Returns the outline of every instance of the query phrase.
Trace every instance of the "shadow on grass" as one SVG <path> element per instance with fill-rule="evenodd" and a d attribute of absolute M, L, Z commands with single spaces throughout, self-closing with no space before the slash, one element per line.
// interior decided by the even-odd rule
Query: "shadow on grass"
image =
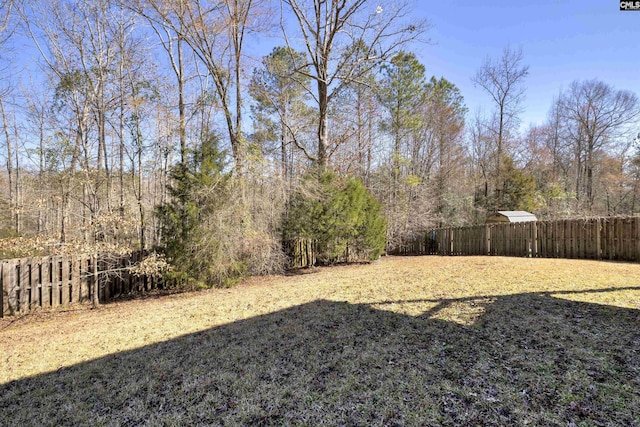
<path fill-rule="evenodd" d="M 416 317 L 375 309 L 368 305 L 321 300 L 69 367 L 52 373 L 0 385 L 0 425 L 427 425 L 640 425 L 640 311 L 564 300 L 544 294 L 522 294 L 495 298 L 482 306 L 482 312 L 469 326 L 433 318 L 434 310 Z M 450 307 L 451 301 L 441 301 L 439 307 Z"/>

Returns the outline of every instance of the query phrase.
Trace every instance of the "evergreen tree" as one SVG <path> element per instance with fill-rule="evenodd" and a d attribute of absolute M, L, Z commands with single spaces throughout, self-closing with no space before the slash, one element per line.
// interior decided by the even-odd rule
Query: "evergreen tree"
<path fill-rule="evenodd" d="M 502 190 L 499 194 L 498 206 L 505 210 L 522 210 L 531 212 L 537 209 L 538 205 L 536 198 L 536 182 L 534 177 L 520 169 L 516 168 L 512 158 L 508 156 L 503 156 L 503 168 L 504 178 Z"/>
<path fill-rule="evenodd" d="M 308 175 L 301 191 L 294 194 L 290 203 L 289 215 L 285 223 L 285 235 L 287 239 L 297 239 L 302 238 L 316 240 L 319 263 L 326 264 L 343 261 L 368 260 L 375 260 L 383 253 L 386 241 L 386 222 L 379 203 L 364 186 L 359 178 L 350 178 L 341 180 L 332 173 L 325 172 L 319 176 Z"/>
<path fill-rule="evenodd" d="M 287 177 L 293 171 L 292 156 L 295 147 L 300 147 L 304 154 L 308 154 L 307 148 L 303 144 L 300 136 L 310 125 L 309 120 L 310 110 L 307 105 L 310 80 L 306 75 L 308 67 L 298 65 L 304 62 L 304 54 L 286 47 L 277 47 L 268 55 L 262 58 L 262 66 L 254 69 L 249 88 L 249 92 L 256 102 L 251 108 L 254 119 L 254 140 L 266 144 L 271 143 L 279 154 L 280 166 L 281 177 Z"/>
<path fill-rule="evenodd" d="M 172 265 L 176 277 L 202 283 L 210 282 L 213 273 L 209 267 L 208 254 L 201 251 L 199 241 L 204 238 L 215 238 L 203 235 L 202 228 L 211 214 L 222 207 L 228 187 L 230 175 L 224 171 L 225 165 L 226 153 L 219 149 L 217 136 L 209 133 L 203 140 L 201 146 L 189 154 L 187 162 L 175 164 L 171 171 L 172 184 L 168 186 L 170 200 L 158 208 L 157 213 L 162 230 L 163 244 L 160 248 Z"/>
<path fill-rule="evenodd" d="M 379 99 L 382 105 L 388 110 L 389 118 L 383 127 L 388 131 L 393 140 L 393 174 L 394 195 L 396 192 L 400 175 L 400 167 L 402 155 L 402 146 L 408 137 L 412 133 L 422 125 L 423 119 L 419 109 L 426 99 L 426 91 L 425 68 L 412 52 L 400 52 L 391 59 L 389 64 L 383 66 L 380 84 Z"/>

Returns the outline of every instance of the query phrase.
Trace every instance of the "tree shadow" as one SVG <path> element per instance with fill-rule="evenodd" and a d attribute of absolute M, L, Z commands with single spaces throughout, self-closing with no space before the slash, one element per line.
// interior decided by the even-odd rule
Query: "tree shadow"
<path fill-rule="evenodd" d="M 321 300 L 94 360 L 0 386 L 0 424 L 7 425 L 427 425 L 640 425 L 640 311 L 558 299 L 546 294 L 520 294 L 487 299 L 472 323 L 465 325 L 435 317 L 459 301 L 439 301 L 435 309 L 415 317 L 379 309 L 369 305 Z"/>

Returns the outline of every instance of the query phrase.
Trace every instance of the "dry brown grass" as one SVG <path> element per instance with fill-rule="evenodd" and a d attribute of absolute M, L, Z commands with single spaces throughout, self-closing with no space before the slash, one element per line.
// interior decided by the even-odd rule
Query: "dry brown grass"
<path fill-rule="evenodd" d="M 606 262 L 485 257 L 390 257 L 372 264 L 318 269 L 298 275 L 251 278 L 236 288 L 171 295 L 108 304 L 96 310 L 85 308 L 0 320 L 0 425 L 159 425 L 318 425 L 572 425 L 640 425 L 640 265 Z"/>

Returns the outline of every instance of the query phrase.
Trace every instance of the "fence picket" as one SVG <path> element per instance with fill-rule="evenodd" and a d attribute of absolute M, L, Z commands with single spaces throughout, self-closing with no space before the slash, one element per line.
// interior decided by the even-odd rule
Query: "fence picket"
<path fill-rule="evenodd" d="M 70 301 L 70 286 L 69 273 L 70 275 L 69 259 L 61 259 L 61 275 L 60 279 L 61 297 L 61 304 L 66 307 Z"/>
<path fill-rule="evenodd" d="M 640 217 L 635 217 L 634 220 L 635 229 L 634 232 L 634 246 L 633 251 L 634 249 L 633 260 L 639 263 L 640 259 Z"/>
<path fill-rule="evenodd" d="M 2 280 L 1 284 L 0 285 L 0 319 L 4 317 L 4 284 L 3 271 L 4 271 L 3 266 L 4 263 L 0 263 L 0 280 Z"/>
<path fill-rule="evenodd" d="M 615 225 L 613 219 L 609 219 L 608 222 L 607 243 L 609 256 L 609 260 L 614 260 L 616 255 L 615 246 Z"/>
<path fill-rule="evenodd" d="M 43 308 L 47 308 L 52 305 L 51 298 L 51 265 L 51 261 L 50 257 L 44 257 L 40 259 L 41 287 L 41 304 Z"/>
<path fill-rule="evenodd" d="M 14 265 L 8 261 L 3 261 L 2 264 L 2 283 L 3 281 L 2 292 L 3 296 L 2 301 L 2 305 L 1 309 L 3 314 L 6 313 L 10 315 L 14 314 L 15 307 L 12 303 L 12 295 L 14 284 L 13 274 L 15 273 L 14 269 Z M 6 295 L 6 298 L 3 297 Z"/>
<path fill-rule="evenodd" d="M 21 313 L 25 313 L 29 311 L 29 306 L 30 286 L 29 282 L 30 278 L 30 273 L 29 268 L 28 259 L 24 258 L 19 260 L 19 310 Z"/>
<path fill-rule="evenodd" d="M 18 312 L 18 285 L 19 287 L 17 270 L 18 262 L 17 260 L 8 261 L 6 266 L 7 272 L 8 284 L 7 288 L 8 300 L 8 305 L 9 313 L 13 315 Z"/>
<path fill-rule="evenodd" d="M 73 256 L 71 259 L 71 268 L 70 272 L 71 278 L 70 287 L 71 299 L 71 303 L 77 303 L 81 301 L 80 292 L 80 284 L 81 264 L 79 256 Z"/>
<path fill-rule="evenodd" d="M 56 307 L 60 305 L 60 268 L 59 257 L 51 257 L 51 306 Z"/>
<path fill-rule="evenodd" d="M 135 282 L 144 283 L 146 291 L 159 286 L 162 282 L 161 277 L 155 277 L 151 280 L 145 276 L 136 276 L 129 274 L 127 267 L 135 264 L 142 259 L 142 254 L 134 253 L 127 259 L 99 259 L 94 256 L 52 256 L 6 260 L 0 260 L 0 317 L 27 312 L 38 307 L 48 308 L 88 301 L 94 292 L 91 281 L 96 281 L 95 290 L 101 289 L 100 301 L 107 301 L 122 294 L 134 292 Z M 310 251 L 309 256 L 313 256 L 313 249 L 305 248 Z M 120 280 L 112 280 L 117 274 Z M 413 250 L 423 250 L 420 246 Z M 138 287 L 137 291 L 143 291 L 142 287 Z"/>
<path fill-rule="evenodd" d="M 41 306 L 41 296 L 40 289 L 41 285 L 40 278 L 40 264 L 39 260 L 35 258 L 31 258 L 29 261 L 30 267 L 30 302 L 29 309 Z"/>

